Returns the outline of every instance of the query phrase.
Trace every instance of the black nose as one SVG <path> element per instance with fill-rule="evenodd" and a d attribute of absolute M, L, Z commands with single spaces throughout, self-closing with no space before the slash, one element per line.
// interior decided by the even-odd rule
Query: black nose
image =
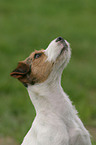
<path fill-rule="evenodd" d="M 57 38 L 56 41 L 56 42 L 60 41 L 64 41 L 64 40 L 61 36 Z"/>

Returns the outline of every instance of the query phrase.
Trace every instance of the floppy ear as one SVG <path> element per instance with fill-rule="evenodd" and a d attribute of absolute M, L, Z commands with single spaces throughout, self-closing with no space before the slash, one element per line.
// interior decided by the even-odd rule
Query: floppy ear
<path fill-rule="evenodd" d="M 20 63 L 19 61 L 17 68 L 16 69 L 11 72 L 13 73 L 10 73 L 11 76 L 18 79 L 25 77 L 30 71 L 30 66 L 24 62 L 22 60 Z"/>

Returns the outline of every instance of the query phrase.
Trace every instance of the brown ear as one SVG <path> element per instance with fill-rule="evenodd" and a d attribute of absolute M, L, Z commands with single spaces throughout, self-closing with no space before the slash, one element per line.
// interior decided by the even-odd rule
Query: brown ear
<path fill-rule="evenodd" d="M 22 78 L 26 76 L 26 74 L 30 72 L 30 66 L 24 62 L 22 60 L 20 63 L 19 61 L 17 68 L 16 69 L 11 72 L 13 73 L 10 73 L 11 76 L 18 79 Z"/>

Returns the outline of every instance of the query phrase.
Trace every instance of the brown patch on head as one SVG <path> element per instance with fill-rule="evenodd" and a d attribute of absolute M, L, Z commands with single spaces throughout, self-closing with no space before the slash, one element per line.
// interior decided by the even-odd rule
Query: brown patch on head
<path fill-rule="evenodd" d="M 48 62 L 47 60 L 47 56 L 44 54 L 44 50 L 40 50 L 42 51 L 36 51 L 32 53 L 29 57 L 24 60 L 25 61 L 19 62 L 19 63 L 17 67 L 11 74 L 11 76 L 18 79 L 26 86 L 28 85 L 26 84 L 30 84 L 34 85 L 36 83 L 41 83 L 45 81 L 45 79 L 46 81 L 52 69 L 52 62 Z"/>

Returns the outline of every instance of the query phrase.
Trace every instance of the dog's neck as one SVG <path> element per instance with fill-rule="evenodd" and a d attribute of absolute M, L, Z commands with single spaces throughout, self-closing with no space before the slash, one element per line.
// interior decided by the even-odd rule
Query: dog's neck
<path fill-rule="evenodd" d="M 38 85 L 30 86 L 28 88 L 28 92 L 32 102 L 35 108 L 36 112 L 37 115 L 41 113 L 46 114 L 52 113 L 52 112 L 60 116 L 61 117 L 65 116 L 63 115 L 68 115 L 68 113 L 71 117 L 72 113 L 72 109 L 73 109 L 71 102 L 68 97 L 64 92 L 61 86 L 61 78 L 58 79 L 53 81 L 49 83 L 48 81 Z"/>

